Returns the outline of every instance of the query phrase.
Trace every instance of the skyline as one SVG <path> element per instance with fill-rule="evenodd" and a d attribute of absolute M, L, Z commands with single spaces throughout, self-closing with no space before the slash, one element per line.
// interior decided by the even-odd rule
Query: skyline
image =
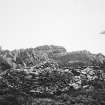
<path fill-rule="evenodd" d="M 104 49 L 105 41 L 105 35 L 100 33 L 105 31 L 105 0 L 52 0 L 1 0 L 0 3 L 0 45 L 3 49 L 7 49 L 11 50 L 15 49 L 35 47 L 42 45 L 56 45 L 65 47 L 68 51 L 87 50 L 93 53 L 103 53 L 105 56 L 105 47 Z"/>

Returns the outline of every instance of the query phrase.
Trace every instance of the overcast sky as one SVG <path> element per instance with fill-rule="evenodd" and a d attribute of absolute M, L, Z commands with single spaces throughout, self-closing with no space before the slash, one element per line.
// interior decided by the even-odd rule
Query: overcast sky
<path fill-rule="evenodd" d="M 3 49 L 9 49 L 24 48 L 35 47 L 41 45 L 52 45 L 50 44 L 63 46 L 69 51 L 79 50 L 83 50 L 85 49 L 95 53 L 101 52 L 105 54 L 105 34 L 100 34 L 101 32 L 105 30 L 105 0 L 0 0 L 0 45 L 1 45 Z"/>

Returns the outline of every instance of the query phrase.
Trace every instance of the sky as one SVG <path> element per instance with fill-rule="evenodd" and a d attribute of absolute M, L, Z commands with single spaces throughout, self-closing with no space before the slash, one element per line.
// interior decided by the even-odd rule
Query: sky
<path fill-rule="evenodd" d="M 105 34 L 100 34 L 101 32 L 105 30 L 105 0 L 0 0 L 0 45 L 3 49 L 7 49 L 11 50 L 16 49 L 34 47 L 32 48 L 42 45 L 54 45 L 63 46 L 69 51 L 86 50 L 90 51 L 94 53 L 101 53 L 105 54 L 105 46 L 104 48 L 105 42 Z"/>

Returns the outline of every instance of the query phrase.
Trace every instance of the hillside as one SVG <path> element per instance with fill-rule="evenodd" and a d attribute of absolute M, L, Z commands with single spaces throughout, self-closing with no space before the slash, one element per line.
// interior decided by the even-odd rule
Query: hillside
<path fill-rule="evenodd" d="M 67 52 L 66 49 L 60 46 L 56 46 L 52 45 L 51 46 L 45 45 L 46 46 L 41 46 L 34 48 L 23 49 L 10 51 L 8 50 L 1 50 L 0 53 L 0 105 L 104 105 L 105 103 L 105 57 L 102 53 L 96 54 L 92 54 L 91 52 L 84 50 L 83 51 Z"/>

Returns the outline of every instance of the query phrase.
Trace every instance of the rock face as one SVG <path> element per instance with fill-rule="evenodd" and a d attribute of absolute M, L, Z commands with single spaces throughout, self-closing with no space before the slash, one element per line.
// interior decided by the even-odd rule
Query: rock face
<path fill-rule="evenodd" d="M 11 68 L 18 68 L 18 69 L 20 68 L 35 66 L 35 65 L 43 62 L 49 60 L 55 60 L 58 64 L 58 65 L 62 67 L 66 66 L 71 67 L 72 65 L 72 67 L 89 66 L 99 66 L 105 68 L 105 56 L 101 54 L 93 54 L 88 51 L 84 50 L 83 51 L 67 52 L 66 49 L 60 46 L 56 46 L 52 45 L 50 46 L 46 45 L 44 46 L 40 46 L 35 48 L 23 49 L 10 51 L 8 50 L 1 50 L 0 53 L 0 59 L 1 59 L 0 63 L 2 70 L 5 70 Z"/>
<path fill-rule="evenodd" d="M 65 66 L 76 66 L 74 67 L 79 66 L 77 67 L 86 66 L 99 66 L 104 65 L 105 60 L 105 56 L 101 54 L 93 54 L 88 51 L 84 51 L 86 50 L 82 51 L 78 51 L 67 53 L 66 53 L 63 55 L 54 57 L 53 59 L 57 61 L 59 65 L 64 67 Z"/>

